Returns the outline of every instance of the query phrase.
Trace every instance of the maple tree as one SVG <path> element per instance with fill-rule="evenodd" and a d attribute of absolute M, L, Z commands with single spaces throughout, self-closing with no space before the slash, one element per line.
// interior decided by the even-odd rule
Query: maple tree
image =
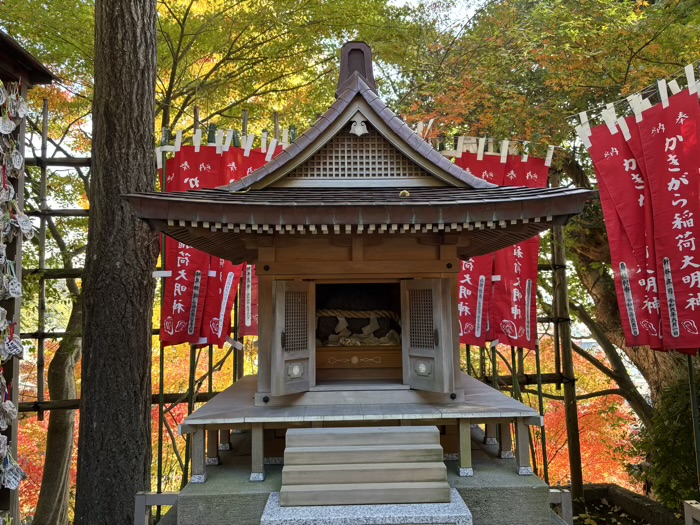
<path fill-rule="evenodd" d="M 592 189 L 596 183 L 590 160 L 577 146 L 573 126 L 577 113 L 599 107 L 603 102 L 616 101 L 678 71 L 696 58 L 700 9 L 696 2 L 681 0 L 654 3 L 605 0 L 582 3 L 547 0 L 541 2 L 515 1 L 485 3 L 469 17 L 433 35 L 436 40 L 415 42 L 426 49 L 419 67 L 407 68 L 404 74 L 413 79 L 402 98 L 403 110 L 416 120 L 435 118 L 434 134 L 450 137 L 455 134 L 478 135 L 531 141 L 533 154 L 543 155 L 546 143 L 560 146 L 553 166 L 571 183 Z M 600 204 L 596 199 L 567 226 L 567 251 L 575 270 L 569 274 L 571 310 L 577 320 L 584 324 L 602 347 L 609 362 L 598 367 L 617 382 L 622 394 L 644 422 L 650 425 L 654 406 L 641 396 L 627 375 L 623 361 L 629 358 L 649 384 L 653 400 L 686 369 L 684 359 L 672 353 L 659 354 L 646 347 L 626 348 L 614 289 L 607 238 Z"/>
<path fill-rule="evenodd" d="M 639 463 L 641 459 L 637 450 L 630 441 L 630 436 L 637 432 L 639 420 L 617 391 L 615 383 L 588 360 L 575 353 L 574 358 L 577 375 L 577 393 L 579 413 L 579 430 L 584 481 L 588 483 L 613 483 L 638 491 L 642 483 L 628 472 L 628 466 Z M 543 388 L 544 427 L 546 435 L 549 481 L 552 486 L 569 484 L 569 463 L 563 393 L 555 384 L 545 384 Z M 531 385 L 522 387 L 514 392 L 503 380 L 512 376 L 511 348 L 504 345 L 497 345 L 499 387 L 538 411 L 537 387 Z M 542 373 L 554 372 L 555 352 L 551 336 L 545 334 L 540 339 L 540 359 L 543 364 Z M 535 451 L 534 466 L 539 476 L 544 478 L 544 472 L 541 439 L 541 428 L 531 427 L 532 444 Z M 534 377 L 536 373 L 535 352 L 525 350 L 522 361 L 524 367 L 518 369 L 518 373 Z M 481 368 L 479 349 L 472 348 L 472 373 L 478 375 Z M 492 376 L 490 352 L 486 351 L 484 364 L 488 381 Z M 598 350 L 598 358 L 605 361 L 602 351 Z M 466 370 L 466 360 L 462 358 L 462 367 Z"/>

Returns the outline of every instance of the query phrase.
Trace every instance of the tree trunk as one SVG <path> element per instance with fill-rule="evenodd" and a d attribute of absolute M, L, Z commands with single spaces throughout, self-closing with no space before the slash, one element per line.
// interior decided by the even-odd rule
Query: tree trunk
<path fill-rule="evenodd" d="M 156 0 L 96 0 L 95 5 L 95 80 L 92 113 L 93 130 L 89 230 L 83 288 L 83 348 L 78 469 L 75 525 L 132 524 L 135 493 L 150 488 L 151 440 L 151 327 L 155 281 L 151 276 L 158 254 L 158 238 L 142 221 L 138 220 L 120 196 L 126 193 L 154 190 L 155 183 L 154 140 L 156 54 Z"/>
<path fill-rule="evenodd" d="M 56 410 L 50 412 L 46 446 L 46 454 L 40 494 L 32 525 L 69 525 L 70 479 L 74 434 L 75 410 Z M 49 366 L 48 373 L 48 384 L 51 400 L 76 399 L 75 367 L 80 357 L 81 345 L 82 302 L 79 295 L 73 306 L 65 335 Z"/>

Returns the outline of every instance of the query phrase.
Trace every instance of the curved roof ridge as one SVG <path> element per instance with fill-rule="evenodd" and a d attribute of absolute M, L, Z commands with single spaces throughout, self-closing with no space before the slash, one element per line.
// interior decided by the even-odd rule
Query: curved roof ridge
<path fill-rule="evenodd" d="M 265 165 L 240 180 L 218 188 L 230 191 L 239 191 L 246 190 L 268 178 L 272 178 L 271 183 L 286 175 L 292 168 L 285 169 L 286 165 L 309 147 L 321 148 L 328 140 L 321 144 L 316 144 L 320 137 L 343 113 L 356 97 L 361 96 L 377 118 L 381 121 L 412 151 L 436 168 L 438 172 L 443 172 L 471 188 L 492 188 L 494 185 L 475 176 L 468 171 L 464 170 L 446 158 L 418 135 L 398 116 L 386 104 L 358 72 L 354 71 L 343 84 L 344 88 L 337 99 L 319 119 L 316 123 L 278 155 Z M 438 178 L 444 179 L 427 168 L 426 171 Z"/>

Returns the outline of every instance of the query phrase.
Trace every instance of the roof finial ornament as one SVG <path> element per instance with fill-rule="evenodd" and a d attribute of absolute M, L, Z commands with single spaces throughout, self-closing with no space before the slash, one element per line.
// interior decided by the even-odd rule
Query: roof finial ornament
<path fill-rule="evenodd" d="M 357 111 L 350 121 L 351 123 L 351 127 L 349 133 L 353 134 L 359 137 L 363 135 L 368 133 L 366 124 L 366 120 L 364 116 L 360 111 Z"/>
<path fill-rule="evenodd" d="M 376 83 L 373 74 L 372 51 L 369 45 L 363 42 L 352 41 L 344 44 L 341 50 L 340 75 L 338 85 L 337 96 L 352 83 L 356 73 L 373 91 L 376 91 Z"/>

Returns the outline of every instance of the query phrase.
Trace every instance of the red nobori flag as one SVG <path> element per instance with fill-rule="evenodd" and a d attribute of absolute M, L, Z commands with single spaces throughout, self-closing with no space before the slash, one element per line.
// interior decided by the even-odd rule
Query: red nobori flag
<path fill-rule="evenodd" d="M 645 227 L 646 208 L 651 208 L 645 196 L 646 183 L 641 167 L 642 163 L 636 157 L 622 132 L 612 133 L 606 124 L 592 129 L 589 151 L 597 173 L 601 203 L 603 209 L 610 247 L 616 291 L 626 343 L 630 346 L 648 345 L 661 348 L 661 322 L 655 265 L 647 266 L 647 251 Z M 631 126 L 629 133 L 637 133 L 636 125 Z"/>
<path fill-rule="evenodd" d="M 536 349 L 537 337 L 536 302 L 537 296 L 537 265 L 540 242 L 539 236 L 499 251 L 495 253 L 494 273 L 500 278 L 494 280 L 491 304 L 491 314 L 493 339 L 497 339 L 501 343 L 532 349 Z"/>
<path fill-rule="evenodd" d="M 483 157 L 480 161 L 477 154 L 464 152 L 461 157 L 455 159 L 455 164 L 475 176 L 497 185 L 503 185 L 504 177 L 506 173 L 506 163 L 502 162 L 500 154 L 494 154 L 484 153 Z"/>
<path fill-rule="evenodd" d="M 201 340 L 206 340 L 206 343 L 222 347 L 226 341 L 231 331 L 231 313 L 237 294 L 242 274 L 245 264 L 235 265 L 228 261 L 214 257 L 212 257 L 212 264 L 211 268 L 202 326 Z"/>
<path fill-rule="evenodd" d="M 166 184 L 164 188 L 166 192 L 178 192 L 209 188 L 223 184 L 223 174 L 222 155 L 216 152 L 216 148 L 212 146 L 203 146 L 196 152 L 194 146 L 182 146 L 172 159 L 166 160 Z"/>
<path fill-rule="evenodd" d="M 508 186 L 523 186 L 533 188 L 545 188 L 548 182 L 549 166 L 545 165 L 545 160 L 540 158 L 530 157 L 525 160 L 521 156 L 509 155 L 505 167 L 505 175 L 503 185 Z"/>
<path fill-rule="evenodd" d="M 653 209 L 655 245 L 660 292 L 664 349 L 697 349 L 700 345 L 700 264 L 700 153 L 697 128 L 700 112 L 697 97 L 686 90 L 669 98 L 667 108 L 659 104 L 644 112 L 642 121 L 638 123 L 643 149 Z"/>
<path fill-rule="evenodd" d="M 488 254 L 483 256 L 474 257 L 462 262 L 459 278 L 459 301 L 458 306 L 460 329 L 460 343 L 484 347 L 487 341 L 491 340 L 489 332 L 489 310 L 492 282 L 494 254 Z"/>
<path fill-rule="evenodd" d="M 478 256 L 462 262 L 462 266 L 459 277 L 459 300 L 458 307 L 460 327 L 460 343 L 483 347 L 486 343 L 492 339 L 490 332 L 490 319 L 493 266 L 494 262 L 494 254 L 488 254 L 483 256 Z M 485 153 L 480 161 L 476 153 L 465 152 L 454 161 L 458 166 L 476 176 L 497 185 L 502 185 L 506 171 L 506 164 L 502 162 L 500 155 Z"/>
<path fill-rule="evenodd" d="M 246 264 L 243 272 L 240 303 L 241 307 L 241 315 L 239 319 L 239 336 L 258 336 L 258 281 L 254 265 Z"/>
<path fill-rule="evenodd" d="M 161 315 L 161 343 L 168 345 L 187 343 L 197 344 L 201 342 L 201 329 L 209 281 L 210 256 L 166 236 L 165 243 L 165 269 L 172 273 L 165 281 L 164 299 Z M 177 192 L 204 188 L 219 182 L 220 164 L 220 156 L 213 147 L 203 147 L 196 153 L 193 146 L 183 146 L 172 159 L 166 160 L 166 178 L 164 189 L 169 192 Z"/>
<path fill-rule="evenodd" d="M 161 316 L 161 343 L 168 345 L 173 345 L 187 342 L 195 344 L 200 341 L 200 329 L 203 313 L 208 281 L 209 265 L 209 255 L 194 249 L 167 237 L 166 242 L 166 258 L 167 266 L 173 274 L 166 281 Z"/>
<path fill-rule="evenodd" d="M 220 185 L 228 184 L 241 179 L 249 175 L 267 163 L 266 159 L 267 155 L 258 149 L 249 151 L 249 156 L 244 155 L 245 149 L 232 147 L 227 151 L 223 153 L 222 170 L 225 176 Z M 274 157 L 283 151 L 282 145 L 275 148 Z"/>
<path fill-rule="evenodd" d="M 498 339 L 500 343 L 535 349 L 537 342 L 537 309 L 536 305 L 537 291 L 538 259 L 540 240 L 538 236 L 495 253 L 494 274 L 499 276 L 498 280 L 494 279 L 491 306 L 492 333 L 494 339 Z M 547 186 L 549 168 L 543 159 L 530 157 L 525 160 L 520 156 L 507 156 L 505 168 L 504 186 L 524 186 L 534 188 L 543 188 Z"/>
<path fill-rule="evenodd" d="M 241 277 L 242 267 L 198 251 L 166 237 L 166 270 L 170 270 L 171 276 L 165 280 L 165 301 L 163 305 L 161 327 L 161 339 L 164 344 L 176 344 L 185 343 L 222 345 L 230 333 L 231 311 Z M 214 188 L 242 178 L 266 164 L 266 154 L 252 149 L 246 157 L 243 149 L 234 147 L 224 152 L 218 152 L 215 146 L 201 146 L 198 152 L 194 146 L 183 146 L 166 164 L 167 181 L 164 187 L 167 192 L 175 192 Z M 181 300 L 181 294 L 191 294 L 195 288 L 194 277 L 196 277 L 196 296 L 189 300 Z M 184 256 L 190 261 L 185 273 L 178 263 L 183 261 Z M 169 312 L 169 301 L 173 302 L 176 312 Z M 275 149 L 275 155 L 283 151 L 280 147 Z"/>
<path fill-rule="evenodd" d="M 612 260 L 618 304 L 626 343 L 630 346 L 647 345 L 660 348 L 662 332 L 655 264 L 647 258 L 646 214 L 651 205 L 645 197 L 646 183 L 642 169 L 643 161 L 639 161 L 630 146 L 630 142 L 637 142 L 629 133 L 637 134 L 636 124 L 626 121 L 629 131 L 612 134 L 607 125 L 596 127 L 591 131 L 589 152 L 596 171 Z"/>
<path fill-rule="evenodd" d="M 244 265 L 234 265 L 230 262 L 211 256 L 211 267 L 203 317 L 200 344 L 214 344 L 220 347 L 224 344 L 231 331 L 231 312 L 236 296 Z M 242 148 L 232 147 L 227 151 L 217 154 L 219 162 L 215 175 L 207 178 L 207 188 L 221 186 L 240 179 L 266 163 L 265 154 L 257 150 L 251 150 L 247 157 Z M 215 148 L 206 148 L 215 152 Z"/>

